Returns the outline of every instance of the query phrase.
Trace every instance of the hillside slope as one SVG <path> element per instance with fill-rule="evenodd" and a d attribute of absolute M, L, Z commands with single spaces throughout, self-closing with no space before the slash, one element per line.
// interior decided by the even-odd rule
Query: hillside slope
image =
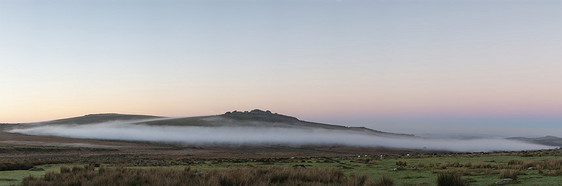
<path fill-rule="evenodd" d="M 504 139 L 439 139 L 428 137 L 419 137 L 412 135 L 388 133 L 361 127 L 355 127 L 325 124 L 303 121 L 295 117 L 259 110 L 241 112 L 229 112 L 219 115 L 177 118 L 138 115 L 98 114 L 39 123 L 6 126 L 6 133 L 17 133 L 25 135 L 62 137 L 76 139 L 87 139 L 129 141 L 139 141 L 159 143 L 190 145 L 213 147 L 266 146 L 341 146 L 379 147 L 392 148 L 445 150 L 467 152 L 510 151 L 548 149 L 555 147 Z"/>
<path fill-rule="evenodd" d="M 557 137 L 553 136 L 547 136 L 543 137 L 535 138 L 515 137 L 509 138 L 506 139 L 522 141 L 532 143 L 545 145 L 562 147 L 562 138 Z"/>
<path fill-rule="evenodd" d="M 166 119 L 139 123 L 150 125 L 161 125 L 184 126 L 216 127 L 250 127 L 261 128 L 265 127 L 288 128 L 314 129 L 337 130 L 374 135 L 389 137 L 415 137 L 414 135 L 406 134 L 389 133 L 375 130 L 364 127 L 351 127 L 336 125 L 318 123 L 303 121 L 291 116 L 288 116 L 256 109 L 255 110 L 242 112 L 238 111 L 230 112 L 220 115 L 212 116 L 190 117 L 184 118 Z"/>
<path fill-rule="evenodd" d="M 90 114 L 78 117 L 75 117 L 55 120 L 36 123 L 39 124 L 83 124 L 100 123 L 114 121 L 138 120 L 154 119 L 162 118 L 164 118 L 159 116 L 143 115 L 118 114 L 114 113 L 105 113 L 103 114 Z"/>
<path fill-rule="evenodd" d="M 341 131 L 364 134 L 389 137 L 415 137 L 414 135 L 389 133 L 375 130 L 363 127 L 351 127 L 336 125 L 317 123 L 299 120 L 295 117 L 255 109 L 255 110 L 242 112 L 238 111 L 230 112 L 220 115 L 204 116 L 177 118 L 169 118 L 157 116 L 145 115 L 109 114 L 91 114 L 83 116 L 35 123 L 31 123 L 28 125 L 18 125 L 17 127 L 35 126 L 42 125 L 75 125 L 94 124 L 115 121 L 123 121 L 127 123 L 144 125 L 159 126 L 182 126 L 205 127 L 239 127 L 262 128 L 291 128 L 312 130 L 316 129 Z"/>

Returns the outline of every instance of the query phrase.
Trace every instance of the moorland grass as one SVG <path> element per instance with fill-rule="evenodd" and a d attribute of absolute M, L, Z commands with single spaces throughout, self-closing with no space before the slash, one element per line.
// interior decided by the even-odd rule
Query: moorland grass
<path fill-rule="evenodd" d="M 449 173 L 445 174 L 440 174 L 437 179 L 437 185 L 440 186 L 463 186 L 470 185 L 460 177 L 463 177 L 459 174 L 452 173 Z"/>
<path fill-rule="evenodd" d="M 384 159 L 374 158 L 379 156 L 345 157 L 306 157 L 284 158 L 240 159 L 217 158 L 211 159 L 196 159 L 187 157 L 155 158 L 146 158 L 142 156 L 123 156 L 123 159 L 100 161 L 105 169 L 121 169 L 145 171 L 156 169 L 175 171 L 182 171 L 189 166 L 193 170 L 207 173 L 215 171 L 223 171 L 261 169 L 314 170 L 340 170 L 348 180 L 355 180 L 351 184 L 364 183 L 367 177 L 370 183 L 389 183 L 383 180 L 391 180 L 394 185 L 437 185 L 439 175 L 443 174 L 450 175 L 461 175 L 464 182 L 473 185 L 490 185 L 505 178 L 516 178 L 518 183 L 524 185 L 562 185 L 562 157 L 559 150 L 546 151 L 503 153 L 482 153 L 448 154 L 385 157 Z M 48 172 L 54 170 L 38 164 L 38 168 L 46 168 L 45 171 L 20 170 L 14 171 L 0 171 L 0 185 L 21 183 L 22 178 L 32 174 L 33 179 L 39 180 Z M 272 180 L 284 180 L 282 176 Z M 76 162 L 66 166 L 72 167 L 75 163 L 81 164 Z M 386 175 L 389 179 L 385 179 L 382 175 Z M 54 172 L 60 172 L 59 168 Z"/>
<path fill-rule="evenodd" d="M 77 166 L 71 169 L 66 167 L 61 167 L 60 173 L 48 172 L 42 178 L 26 177 L 23 181 L 23 185 L 28 186 L 47 186 L 51 185 L 55 186 L 76 185 L 103 185 L 107 186 L 118 185 L 157 185 L 161 186 L 174 185 L 190 185 L 207 186 L 224 185 L 224 186 L 247 185 L 349 185 L 366 186 L 374 184 L 367 175 L 357 175 L 345 176 L 341 170 L 335 169 L 312 169 L 279 167 L 259 168 L 246 168 L 225 170 L 200 171 L 187 168 L 183 170 L 165 169 L 133 169 L 120 167 L 112 168 L 106 168 L 102 167 L 97 170 L 92 166 L 83 167 Z"/>

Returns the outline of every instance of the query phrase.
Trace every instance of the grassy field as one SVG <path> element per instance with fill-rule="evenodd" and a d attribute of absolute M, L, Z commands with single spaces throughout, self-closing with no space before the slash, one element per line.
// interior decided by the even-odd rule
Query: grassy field
<path fill-rule="evenodd" d="M 0 171 L 0 185 L 2 186 L 13 185 L 17 185 L 21 184 L 23 179 L 26 177 L 30 176 L 37 177 L 42 177 L 47 172 L 60 172 L 60 167 L 65 166 L 70 166 L 70 164 L 47 164 L 49 165 L 44 165 L 36 166 L 32 169 L 26 170 L 18 170 L 4 171 Z"/>
<path fill-rule="evenodd" d="M 508 178 L 514 179 L 508 184 L 527 185 L 562 185 L 562 154 L 560 150 L 550 150 L 548 151 L 497 153 L 438 154 L 433 155 L 399 156 L 387 156 L 381 159 L 380 155 L 367 155 L 351 157 L 307 157 L 285 158 L 256 158 L 238 159 L 228 158 L 194 159 L 178 157 L 170 157 L 157 161 L 165 163 L 150 163 L 157 159 L 146 159 L 136 157 L 135 161 L 122 160 L 127 163 L 116 164 L 109 162 L 99 162 L 104 169 L 131 169 L 143 171 L 174 170 L 183 171 L 188 168 L 198 174 L 227 175 L 237 171 L 264 168 L 281 169 L 286 172 L 298 171 L 302 169 L 329 171 L 341 171 L 348 181 L 355 179 L 360 175 L 364 175 L 371 180 L 367 183 L 375 183 L 384 175 L 390 177 L 395 185 L 437 185 L 438 175 L 460 175 L 463 182 L 472 185 L 492 185 L 496 182 Z M 25 170 L 0 171 L 0 185 L 8 185 L 21 184 L 24 178 L 30 176 L 36 178 L 40 178 L 48 172 L 60 172 L 61 167 L 87 167 L 83 161 L 76 163 L 36 165 L 33 169 Z M 221 170 L 226 172 L 216 173 Z M 97 167 L 94 171 L 100 170 Z"/>

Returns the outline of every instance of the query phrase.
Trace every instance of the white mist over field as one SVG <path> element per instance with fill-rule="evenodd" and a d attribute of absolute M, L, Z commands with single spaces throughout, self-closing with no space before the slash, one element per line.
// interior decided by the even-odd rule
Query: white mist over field
<path fill-rule="evenodd" d="M 193 145 L 227 145 L 231 146 L 244 145 L 341 145 L 367 147 L 382 147 L 397 148 L 443 150 L 466 152 L 509 151 L 546 149 L 555 147 L 527 143 L 504 139 L 468 139 L 464 140 L 458 139 L 444 139 L 384 137 L 340 130 L 293 128 L 265 127 L 211 127 L 148 125 L 139 124 L 129 121 L 116 121 L 103 123 L 80 125 L 43 125 L 25 128 L 13 129 L 9 132 L 32 135 L 55 136 L 75 138 L 140 141 L 179 143 Z"/>

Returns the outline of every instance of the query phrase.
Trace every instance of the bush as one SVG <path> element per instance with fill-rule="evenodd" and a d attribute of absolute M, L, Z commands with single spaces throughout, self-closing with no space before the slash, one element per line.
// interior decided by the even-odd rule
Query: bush
<path fill-rule="evenodd" d="M 440 174 L 437 179 L 437 185 L 440 186 L 465 186 L 469 184 L 467 183 L 463 180 L 462 179 L 460 174 Z"/>
<path fill-rule="evenodd" d="M 345 185 L 354 186 L 364 186 L 373 185 L 372 183 L 366 175 L 357 175 L 353 174 L 352 173 L 350 181 Z"/>
<path fill-rule="evenodd" d="M 388 176 L 383 174 L 380 179 L 376 182 L 375 183 L 376 186 L 393 186 L 394 184 L 394 183 L 393 179 Z"/>
<path fill-rule="evenodd" d="M 518 177 L 519 171 L 517 170 L 501 170 L 500 173 L 499 178 L 510 178 L 514 180 L 517 180 L 517 175 Z"/>
<path fill-rule="evenodd" d="M 397 166 L 401 166 L 406 167 L 407 166 L 407 162 L 405 161 L 398 161 L 395 163 Z"/>
<path fill-rule="evenodd" d="M 61 167 L 60 168 L 60 172 L 63 173 L 68 173 L 72 170 L 70 168 L 63 166 Z"/>

